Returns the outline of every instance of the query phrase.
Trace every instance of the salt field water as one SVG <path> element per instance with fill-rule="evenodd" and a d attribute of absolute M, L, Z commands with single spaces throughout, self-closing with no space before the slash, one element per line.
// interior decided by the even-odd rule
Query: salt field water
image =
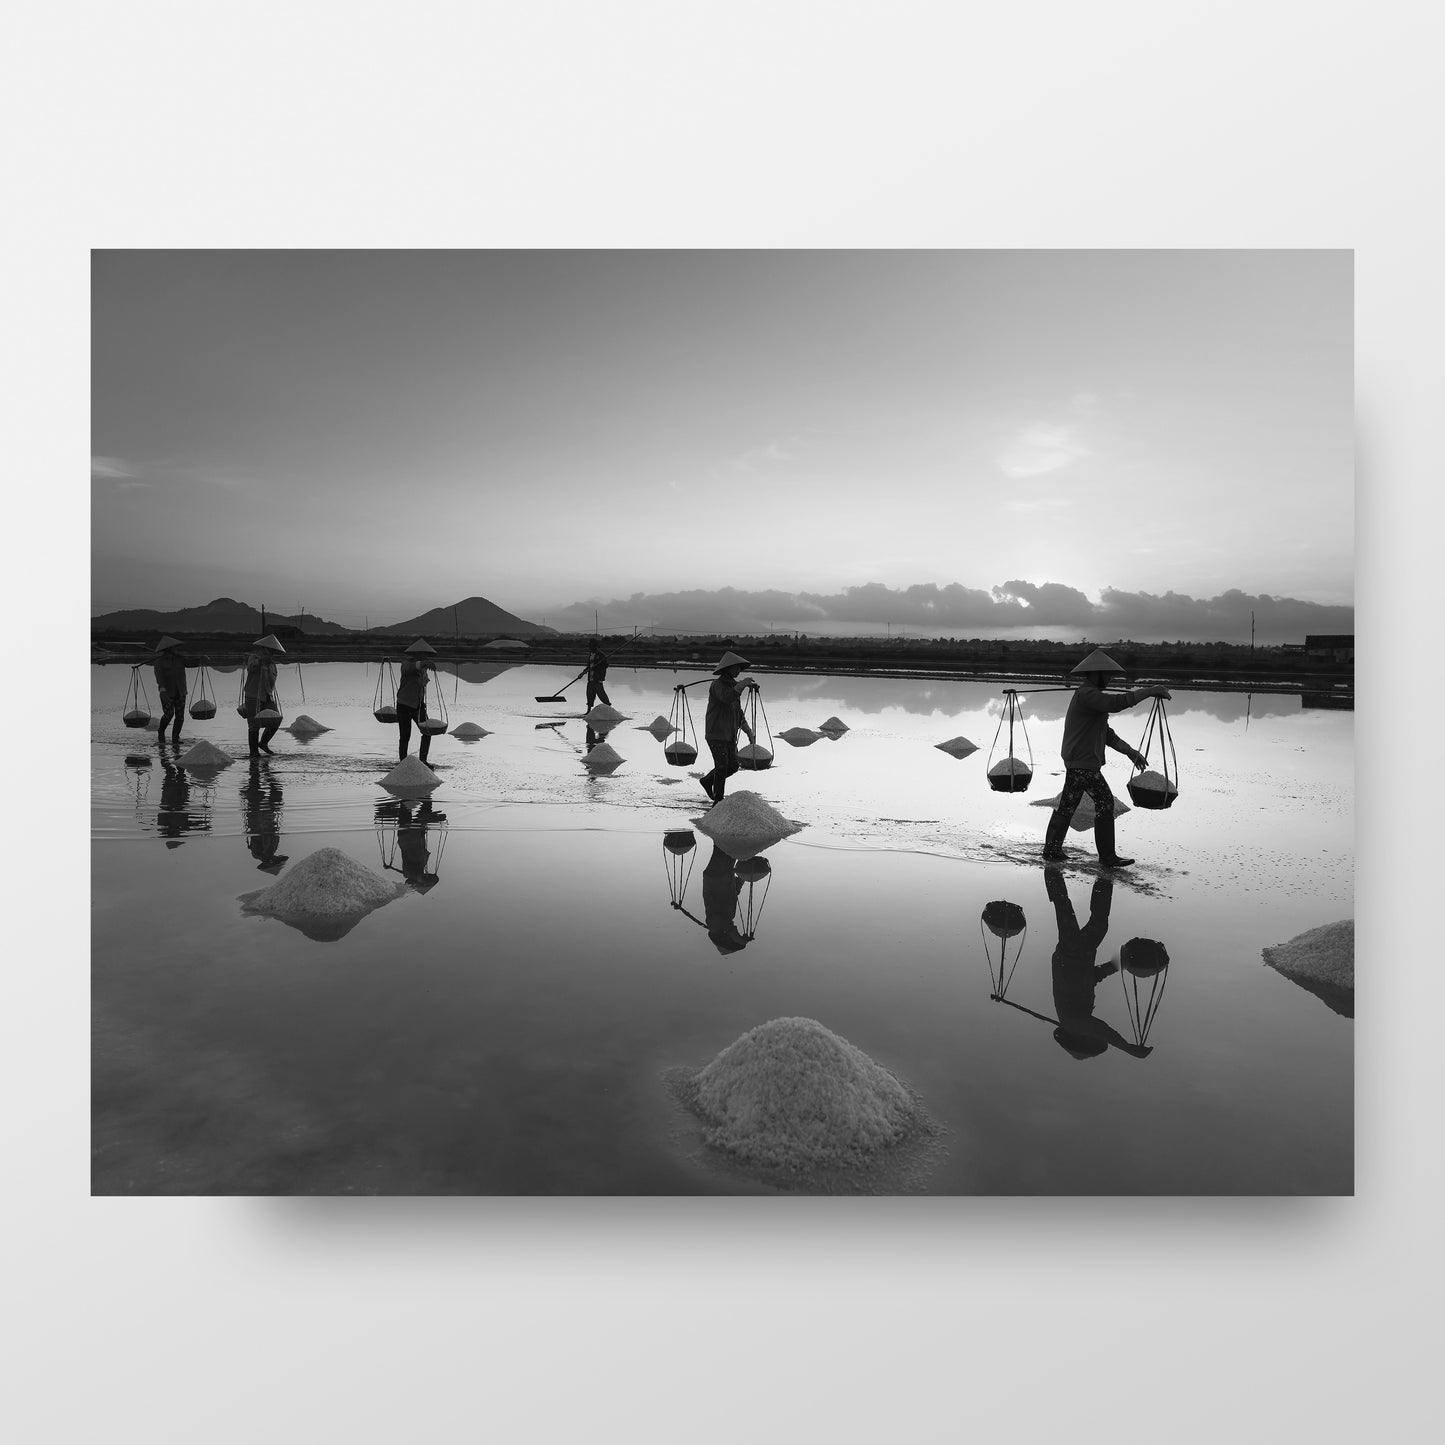
<path fill-rule="evenodd" d="M 268 757 L 248 758 L 244 723 L 226 702 L 210 721 L 185 720 L 179 751 L 123 723 L 129 668 L 92 668 L 93 1189 L 96 1193 L 703 1194 L 851 1187 L 848 1180 L 755 1171 L 716 1145 L 666 1080 L 703 1070 L 739 1039 L 775 1020 L 814 1020 L 917 1098 L 938 1131 L 925 1159 L 856 1187 L 949 1194 L 1340 1194 L 1353 1190 L 1353 1019 L 1263 961 L 1262 951 L 1353 915 L 1353 714 L 1303 708 L 1297 696 L 1176 691 L 1168 710 L 1181 776 L 1172 807 L 1121 812 L 1118 845 L 1137 865 L 1100 878 L 1090 832 L 1069 832 L 1063 869 L 1047 874 L 1037 861 L 1048 810 L 1032 805 L 1060 792 L 1063 692 L 1018 690 L 1028 736 L 1015 732 L 1011 753 L 1034 771 L 1026 792 L 995 792 L 986 773 L 1005 758 L 1003 684 L 758 673 L 772 765 L 730 779 L 801 828 L 747 856 L 696 829 L 709 754 L 676 768 L 664 756 L 674 686 L 707 674 L 612 667 L 606 685 L 619 720 L 586 721 L 580 684 L 559 704 L 536 704 L 576 675 L 566 668 L 467 664 L 438 676 L 452 727 L 474 722 L 486 735 L 431 739 L 435 783 L 401 797 L 381 784 L 396 765 L 397 730 L 374 719 L 375 664 L 282 665 L 283 726 Z M 305 928 L 242 903 L 331 847 L 401 889 L 342 928 Z M 237 760 L 227 767 L 180 767 L 175 760 L 204 740 Z M 1113 719 L 1117 732 L 1137 746 L 1148 714 L 1146 705 Z M 1105 774 L 1122 802 L 1130 766 L 1112 753 Z M 284 729 L 303 713 L 329 730 L 301 736 Z M 623 761 L 604 770 L 583 760 L 601 746 Z M 961 738 L 977 749 L 958 758 L 939 746 Z"/>

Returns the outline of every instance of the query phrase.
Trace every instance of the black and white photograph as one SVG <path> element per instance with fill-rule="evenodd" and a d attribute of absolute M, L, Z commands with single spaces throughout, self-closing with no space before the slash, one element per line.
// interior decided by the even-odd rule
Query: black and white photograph
<path fill-rule="evenodd" d="M 91 278 L 92 1191 L 99 1195 L 1351 1195 L 1354 1185 L 1354 257 L 1348 249 L 95 250 Z"/>

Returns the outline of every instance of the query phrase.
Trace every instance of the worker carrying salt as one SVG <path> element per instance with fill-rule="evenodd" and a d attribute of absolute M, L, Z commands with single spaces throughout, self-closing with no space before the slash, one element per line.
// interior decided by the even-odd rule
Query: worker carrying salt
<path fill-rule="evenodd" d="M 740 670 L 752 664 L 732 651 L 727 651 L 714 671 L 715 677 L 709 688 L 705 719 L 704 736 L 714 761 L 714 768 L 700 779 L 703 790 L 714 803 L 722 801 L 727 778 L 739 770 L 737 736 L 740 729 L 746 734 L 750 743 L 756 743 L 755 734 L 743 715 L 742 699 L 748 690 L 758 686 L 750 679 L 739 681 Z"/>
<path fill-rule="evenodd" d="M 280 726 L 280 720 L 276 697 L 277 667 L 273 656 L 285 652 L 284 647 L 272 633 L 254 642 L 246 658 L 243 691 L 243 715 L 247 719 L 249 755 L 255 757 L 262 753 L 271 754 L 268 744 Z M 257 720 L 257 714 L 267 710 L 278 711 L 276 719 L 262 722 Z"/>
<path fill-rule="evenodd" d="M 1080 928 L 1062 875 L 1055 869 L 1045 872 L 1046 893 L 1054 907 L 1059 939 L 1052 958 L 1052 984 L 1057 1023 L 1053 1039 L 1075 1058 L 1080 1060 L 1103 1055 L 1111 1044 L 1137 1058 L 1146 1057 L 1153 1049 L 1130 1041 L 1095 1014 L 1097 984 L 1119 971 L 1115 960 L 1096 966 L 1095 959 L 1108 930 L 1113 884 L 1111 877 L 1102 874 L 1092 886 L 1089 922 Z"/>
<path fill-rule="evenodd" d="M 1109 696 L 1105 691 L 1110 675 L 1124 669 L 1100 649 L 1095 649 L 1069 673 L 1082 679 L 1067 707 L 1061 753 L 1067 775 L 1063 790 L 1048 823 L 1043 854 L 1044 861 L 1060 861 L 1064 858 L 1063 841 L 1074 812 L 1086 792 L 1092 798 L 1095 809 L 1095 841 L 1100 864 L 1106 867 L 1129 866 L 1135 860 L 1117 855 L 1115 844 L 1114 797 L 1102 773 L 1106 747 L 1119 751 L 1143 768 L 1148 762 L 1109 727 L 1108 716 L 1153 698 L 1169 699 L 1169 689 L 1159 686 Z"/>
<path fill-rule="evenodd" d="M 404 650 L 408 655 L 402 663 L 396 697 L 397 720 L 399 728 L 399 743 L 398 760 L 404 760 L 408 754 L 412 725 L 426 719 L 427 715 L 425 702 L 428 674 L 435 667 L 426 657 L 436 655 L 436 651 L 425 639 L 419 638 Z M 432 735 L 420 729 L 419 760 L 429 768 L 428 755 Z"/>
<path fill-rule="evenodd" d="M 608 655 L 601 651 L 598 639 L 594 636 L 588 639 L 588 654 L 586 674 L 586 710 L 590 712 L 596 702 L 611 706 L 604 684 L 609 662 Z"/>
<path fill-rule="evenodd" d="M 187 693 L 186 659 L 178 639 L 165 634 L 155 645 L 153 666 L 162 712 L 158 727 L 158 744 L 164 748 L 166 727 L 173 722 L 171 742 L 178 748 Z"/>

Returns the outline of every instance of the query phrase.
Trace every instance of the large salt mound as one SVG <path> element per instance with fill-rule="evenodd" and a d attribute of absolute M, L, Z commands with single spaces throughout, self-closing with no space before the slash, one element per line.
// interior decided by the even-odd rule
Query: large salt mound
<path fill-rule="evenodd" d="M 961 735 L 935 745 L 935 747 L 948 753 L 957 759 L 962 759 L 977 750 L 977 746 Z"/>
<path fill-rule="evenodd" d="M 452 729 L 452 736 L 462 740 L 475 739 L 490 735 L 488 730 L 472 722 L 462 722 Z"/>
<path fill-rule="evenodd" d="M 244 910 L 300 923 L 310 920 L 334 925 L 355 919 L 397 898 L 405 886 L 391 883 L 335 847 L 321 848 L 293 866 L 281 880 L 266 889 L 242 896 Z"/>
<path fill-rule="evenodd" d="M 840 733 L 848 731 L 848 726 L 835 716 L 830 716 L 826 721 L 818 725 L 820 733 Z"/>
<path fill-rule="evenodd" d="M 313 735 L 332 730 L 329 726 L 320 723 L 308 715 L 303 714 L 294 719 L 286 730 L 297 736 Z"/>
<path fill-rule="evenodd" d="M 1090 795 L 1084 794 L 1069 823 L 1071 829 L 1082 832 L 1092 829 L 1096 820 L 1096 809 Z M 1116 818 L 1132 810 L 1130 806 L 1115 795 L 1113 813 Z M 1062 793 L 1048 799 L 1037 800 L 1030 806 L 1056 808 L 1062 797 Z"/>
<path fill-rule="evenodd" d="M 799 727 L 793 727 L 776 734 L 779 738 L 796 747 L 807 746 L 825 736 L 821 731 Z"/>
<path fill-rule="evenodd" d="M 606 704 L 598 704 L 582 715 L 585 720 L 593 722 L 606 721 L 618 722 L 625 719 L 626 715 Z"/>
<path fill-rule="evenodd" d="M 1283 975 L 1302 985 L 1341 994 L 1354 995 L 1354 919 L 1347 919 L 1309 930 L 1284 943 L 1263 949 L 1264 961 Z"/>
<path fill-rule="evenodd" d="M 644 730 L 651 732 L 659 741 L 668 736 L 676 730 L 673 724 L 666 718 L 659 714 Z"/>
<path fill-rule="evenodd" d="M 920 1099 L 892 1074 L 813 1019 L 794 1017 L 777 1019 L 750 1030 L 691 1078 L 686 1092 L 690 1104 L 706 1123 L 706 1142 L 752 1163 L 793 1169 L 859 1163 L 924 1131 L 929 1124 Z"/>
<path fill-rule="evenodd" d="M 235 759 L 227 752 L 208 741 L 203 740 L 197 743 L 179 759 L 180 765 L 191 767 L 223 767 L 233 763 Z"/>
<path fill-rule="evenodd" d="M 583 762 L 591 766 L 614 766 L 624 761 L 621 755 L 605 741 L 596 744 L 583 758 Z"/>
<path fill-rule="evenodd" d="M 440 781 L 428 766 L 415 756 L 408 756 L 397 764 L 381 781 L 382 785 L 391 788 L 429 788 L 437 786 Z"/>
<path fill-rule="evenodd" d="M 710 836 L 755 837 L 785 837 L 800 830 L 803 825 L 787 819 L 756 793 L 743 790 L 729 794 L 705 815 L 692 821 L 697 828 Z"/>

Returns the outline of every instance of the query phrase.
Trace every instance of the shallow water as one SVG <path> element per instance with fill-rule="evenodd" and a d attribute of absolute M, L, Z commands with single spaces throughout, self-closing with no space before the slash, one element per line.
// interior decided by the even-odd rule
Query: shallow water
<path fill-rule="evenodd" d="M 693 767 L 671 768 L 645 725 L 671 708 L 673 685 L 702 673 L 612 669 L 608 694 L 627 718 L 604 735 L 625 761 L 609 774 L 588 771 L 580 686 L 560 706 L 535 703 L 573 676 L 565 668 L 466 666 L 438 681 L 451 719 L 491 729 L 479 742 L 432 741 L 440 784 L 427 802 L 395 800 L 378 783 L 395 761 L 396 731 L 371 717 L 376 665 L 310 664 L 280 674 L 287 721 L 303 712 L 334 729 L 307 741 L 279 732 L 272 757 L 251 763 L 234 705 L 235 674 L 219 676 L 218 717 L 184 726 L 182 749 L 208 738 L 240 759 L 216 774 L 177 768 L 152 733 L 122 726 L 128 667 L 93 668 L 93 1189 L 98 1193 L 719 1193 L 843 1185 L 756 1177 L 711 1155 L 663 1082 L 668 1069 L 701 1067 L 755 1024 L 793 1015 L 815 1018 L 916 1089 L 944 1133 L 924 1165 L 882 1187 L 944 1193 L 1349 1193 L 1353 1177 L 1352 1021 L 1263 965 L 1260 949 L 1353 913 L 1353 715 L 1301 709 L 1298 698 L 1175 692 L 1169 713 L 1182 777 L 1173 809 L 1123 815 L 1118 844 L 1139 862 L 1096 889 L 1092 833 L 1070 832 L 1061 898 L 1036 860 L 1048 809 L 1031 805 L 1058 792 L 1063 693 L 1020 691 L 1028 733 L 1012 750 L 1037 768 L 1026 794 L 994 794 L 984 780 L 1002 707 L 998 684 L 761 674 L 767 733 L 841 717 L 851 730 L 798 748 L 773 738 L 774 767 L 734 777 L 804 829 L 766 848 L 750 882 L 690 823 L 706 806 Z M 243 912 L 239 900 L 324 845 L 410 886 L 335 938 Z M 1169 967 L 1151 978 L 1114 970 L 1088 995 L 1069 983 L 1137 937 L 1164 943 Z M 1080 1059 L 1054 1039 L 1059 1002 L 1108 1046 Z M 1002 898 L 1022 908 L 1026 929 L 1005 941 L 980 926 L 984 905 Z M 1096 933 L 1076 943 L 1057 995 L 1052 957 L 1092 915 Z M 1113 720 L 1129 743 L 1141 741 L 1146 705 Z M 980 748 L 960 761 L 932 746 L 962 733 Z M 734 932 L 716 927 L 717 899 L 735 892 Z M 1106 774 L 1122 799 L 1129 765 L 1112 754 Z M 688 832 L 694 846 L 670 853 L 663 836 Z"/>

